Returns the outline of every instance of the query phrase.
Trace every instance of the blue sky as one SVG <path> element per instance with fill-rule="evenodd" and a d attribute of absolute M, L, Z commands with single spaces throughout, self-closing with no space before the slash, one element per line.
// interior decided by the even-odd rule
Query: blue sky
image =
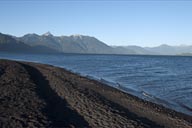
<path fill-rule="evenodd" d="M 0 32 L 3 33 L 21 36 L 27 33 L 33 33 L 42 34 L 48 31 L 57 36 L 62 35 L 83 34 L 93 36 L 110 45 L 128 45 L 151 46 L 156 46 L 161 44 L 178 45 L 183 44 L 192 45 L 192 2 L 187 0 L 171 0 L 167 1 L 137 0 L 136 1 L 130 0 L 122 0 L 118 1 L 112 0 L 96 0 L 92 1 L 84 0 L 83 1 L 79 0 L 68 1 L 64 0 L 44 0 L 40 1 L 34 0 L 0 0 Z"/>

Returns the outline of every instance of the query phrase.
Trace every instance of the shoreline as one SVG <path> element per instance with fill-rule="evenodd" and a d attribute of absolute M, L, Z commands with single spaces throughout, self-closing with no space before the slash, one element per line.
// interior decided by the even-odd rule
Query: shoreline
<path fill-rule="evenodd" d="M 192 127 L 192 116 L 187 115 L 156 104 L 142 99 L 100 82 L 74 73 L 63 68 L 56 67 L 51 65 L 42 64 L 30 62 L 14 61 L 4 60 L 0 60 L 0 79 L 5 81 L 1 81 L 0 86 L 12 84 L 16 88 L 22 88 L 21 85 L 33 85 L 36 90 L 28 90 L 29 92 L 33 92 L 39 101 L 35 106 L 39 106 L 38 112 L 34 112 L 34 120 L 37 113 L 42 116 L 38 118 L 42 118 L 42 122 L 38 122 L 37 118 L 36 121 L 40 127 L 41 125 L 48 126 L 85 127 L 113 127 L 111 126 L 118 127 L 126 126 L 129 127 L 169 127 L 188 128 Z M 6 117 L 12 115 L 6 111 L 4 107 L 10 102 L 4 102 L 1 106 L 0 112 L 6 114 L 5 118 L 0 116 L 0 125 L 4 125 L 3 120 L 1 119 L 8 120 Z M 30 121 L 27 121 L 28 117 L 23 119 L 21 115 L 15 112 L 18 118 L 22 118 L 22 120 L 26 120 L 24 124 L 28 125 Z M 17 85 L 17 82 L 22 78 L 27 81 L 21 81 Z M 15 76 L 10 77 L 5 75 L 10 73 Z M 18 97 L 18 105 L 23 99 Z M 17 76 L 23 75 L 26 77 L 17 78 Z M 51 106 L 55 108 L 54 110 L 51 110 Z M 26 113 L 31 112 L 26 109 Z M 41 109 L 45 109 L 44 113 Z M 12 90 L 13 93 L 16 90 Z M 35 123 L 31 123 L 35 126 Z M 6 97 L 4 100 L 7 101 Z M 61 109 L 65 108 L 64 111 Z M 29 105 L 32 103 L 28 103 Z"/>
<path fill-rule="evenodd" d="M 116 89 L 132 96 L 134 96 L 145 101 L 146 101 L 159 105 L 163 107 L 177 112 L 178 113 L 180 113 L 188 116 L 192 116 L 191 111 L 192 113 L 192 109 L 188 107 L 183 104 L 178 104 L 184 108 L 182 109 L 186 109 L 184 113 L 184 111 L 179 111 L 179 108 L 175 108 L 177 107 L 173 105 L 175 104 L 169 102 L 165 100 L 163 100 L 153 95 L 149 94 L 144 91 L 138 91 L 131 88 L 128 88 L 123 86 L 118 83 L 114 83 L 101 78 L 102 79 L 98 79 L 96 78 L 91 76 L 81 75 L 80 73 L 74 72 L 70 70 L 68 70 L 64 68 L 66 70 L 73 73 L 74 74 L 79 75 L 86 78 L 91 80 L 100 82 L 101 83 L 105 86 L 108 86 Z M 187 112 L 187 111 L 191 113 L 190 114 L 188 113 Z"/>
<path fill-rule="evenodd" d="M 104 85 L 104 86 L 108 86 L 116 89 L 130 95 L 137 97 L 139 99 L 153 103 L 168 109 L 171 110 L 175 111 L 175 112 L 183 114 L 183 115 L 192 116 L 192 109 L 187 106 L 186 105 L 177 103 L 184 108 L 182 109 L 186 109 L 185 112 L 181 110 L 180 112 L 178 106 L 174 106 L 174 103 L 171 103 L 165 100 L 159 98 L 153 95 L 149 94 L 144 91 L 138 91 L 131 88 L 127 88 L 118 83 L 113 82 L 106 80 L 102 78 L 100 78 L 93 76 L 88 75 L 79 73 L 79 72 L 72 71 L 71 69 L 66 69 L 65 67 L 61 66 L 56 66 L 51 64 L 47 64 L 39 62 L 31 62 L 34 63 L 38 63 L 52 66 L 63 69 L 78 76 L 80 76 L 90 80 L 96 81 Z M 21 62 L 29 62 L 27 61 L 21 60 Z M 189 114 L 187 114 L 187 111 L 191 113 Z M 145 97 L 142 97 L 143 96 Z"/>

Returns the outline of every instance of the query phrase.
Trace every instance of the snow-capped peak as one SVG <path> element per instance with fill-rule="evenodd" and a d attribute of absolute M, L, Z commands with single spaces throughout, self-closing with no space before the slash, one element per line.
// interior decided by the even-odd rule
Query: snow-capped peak
<path fill-rule="evenodd" d="M 77 38 L 82 38 L 83 36 L 79 34 L 75 34 L 70 36 Z"/>
<path fill-rule="evenodd" d="M 45 33 L 44 32 L 43 36 L 53 36 L 49 31 Z"/>

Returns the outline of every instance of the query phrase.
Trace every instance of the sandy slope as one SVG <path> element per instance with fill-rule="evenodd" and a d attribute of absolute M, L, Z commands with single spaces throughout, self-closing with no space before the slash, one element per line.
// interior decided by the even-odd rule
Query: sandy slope
<path fill-rule="evenodd" d="M 149 102 L 144 101 L 138 98 L 122 92 L 93 80 L 88 79 L 69 72 L 62 69 L 47 65 L 31 63 L 9 61 L 5 60 L 0 60 L 0 127 L 53 127 L 90 127 L 129 128 L 138 128 L 149 127 L 156 128 L 160 127 L 181 128 L 192 128 L 192 117 L 170 110 Z"/>

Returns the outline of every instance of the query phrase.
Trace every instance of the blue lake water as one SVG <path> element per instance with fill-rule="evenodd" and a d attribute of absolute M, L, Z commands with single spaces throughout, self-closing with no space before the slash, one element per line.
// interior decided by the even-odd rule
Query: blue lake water
<path fill-rule="evenodd" d="M 20 54 L 0 53 L 0 59 L 4 59 L 21 60 L 44 63 L 62 67 L 85 76 L 95 79 L 108 84 L 115 87 L 144 99 L 157 103 L 176 110 L 187 114 L 192 116 L 192 57 L 174 56 L 148 56 L 114 55 L 93 55 L 71 54 Z"/>

